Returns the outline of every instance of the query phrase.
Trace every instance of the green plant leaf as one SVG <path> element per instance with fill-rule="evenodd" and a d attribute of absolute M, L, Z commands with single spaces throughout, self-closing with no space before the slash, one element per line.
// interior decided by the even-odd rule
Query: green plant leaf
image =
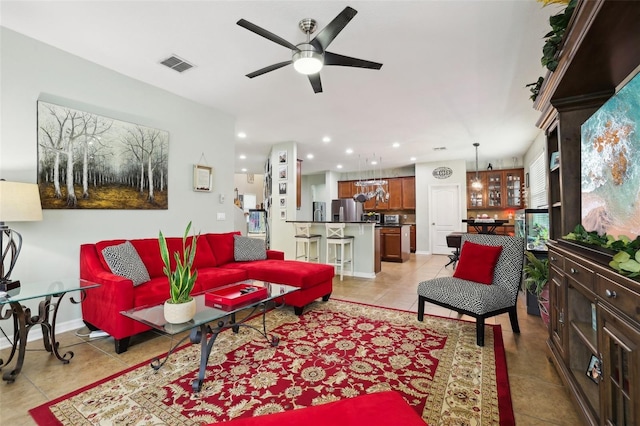
<path fill-rule="evenodd" d="M 621 262 L 619 265 L 620 269 L 634 273 L 639 273 L 640 271 L 640 263 L 639 263 L 634 260 L 628 260 L 624 262 Z"/>

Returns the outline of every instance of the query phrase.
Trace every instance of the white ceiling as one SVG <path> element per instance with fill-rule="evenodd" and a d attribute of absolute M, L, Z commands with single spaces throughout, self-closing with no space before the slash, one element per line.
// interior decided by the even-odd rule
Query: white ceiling
<path fill-rule="evenodd" d="M 533 109 L 527 84 L 545 74 L 540 62 L 544 34 L 549 31 L 548 16 L 558 12 L 558 7 L 545 7 L 533 0 L 353 1 L 105 1 L 1 1 L 0 10 L 1 25 L 136 79 L 236 116 L 236 131 L 248 134 L 245 140 L 236 139 L 236 156 L 246 154 L 247 160 L 236 159 L 236 173 L 244 167 L 259 174 L 272 144 L 285 141 L 297 141 L 304 174 L 336 169 L 337 164 L 345 165 L 341 171 L 357 171 L 375 156 L 382 159 L 381 168 L 409 166 L 413 155 L 420 162 L 476 158 L 472 142 L 478 142 L 481 168 L 489 161 L 522 156 L 538 133 L 535 123 L 540 114 Z M 290 58 L 290 51 L 235 24 L 241 17 L 297 45 L 305 39 L 298 27 L 299 19 L 310 17 L 319 21 L 317 33 L 348 5 L 359 11 L 329 47 L 330 52 L 383 63 L 381 71 L 343 67 L 326 67 L 320 72 L 324 93 L 314 94 L 307 78 L 288 66 L 250 80 L 245 74 Z M 158 64 L 173 53 L 197 66 L 181 74 Z M 325 134 L 331 137 L 331 143 L 322 143 Z M 352 155 L 345 154 L 346 147 L 355 150 Z M 400 142 L 400 148 L 391 148 L 392 142 Z M 444 146 L 446 151 L 432 150 Z"/>

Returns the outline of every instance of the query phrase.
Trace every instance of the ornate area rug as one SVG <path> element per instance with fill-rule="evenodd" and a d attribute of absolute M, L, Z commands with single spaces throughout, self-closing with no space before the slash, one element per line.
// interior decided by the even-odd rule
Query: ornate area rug
<path fill-rule="evenodd" d="M 200 394 L 192 393 L 192 382 L 198 374 L 200 346 L 188 344 L 176 352 L 156 374 L 146 362 L 31 410 L 31 414 L 38 424 L 57 424 L 198 425 L 295 409 L 389 389 L 399 391 L 429 425 L 505 425 L 514 423 L 503 344 L 500 326 L 488 326 L 483 349 L 475 345 L 475 323 L 425 315 L 424 323 L 418 322 L 416 313 L 333 300 L 326 303 L 314 303 L 302 317 L 296 317 L 291 309 L 273 310 L 267 314 L 268 330 L 280 337 L 280 346 L 272 347 L 256 331 L 243 327 L 237 335 L 228 330 L 219 335 L 210 357 L 205 380 Z M 392 420 L 394 414 L 381 411 Z M 261 326 L 261 318 L 251 320 Z"/>

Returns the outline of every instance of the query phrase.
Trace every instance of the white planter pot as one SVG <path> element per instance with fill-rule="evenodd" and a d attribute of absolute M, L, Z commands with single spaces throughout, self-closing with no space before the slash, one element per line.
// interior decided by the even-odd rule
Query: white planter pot
<path fill-rule="evenodd" d="M 194 316 L 196 312 L 196 303 L 194 298 L 190 301 L 185 303 L 177 304 L 173 304 L 166 301 L 164 305 L 164 315 L 165 319 L 168 323 L 175 324 L 179 324 L 187 322 L 191 320 Z"/>

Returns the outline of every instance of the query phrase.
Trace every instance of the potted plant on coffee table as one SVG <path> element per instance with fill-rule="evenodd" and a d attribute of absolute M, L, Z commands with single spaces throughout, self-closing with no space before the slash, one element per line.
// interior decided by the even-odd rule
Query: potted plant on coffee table
<path fill-rule="evenodd" d="M 196 244 L 199 235 L 192 238 L 190 244 L 186 244 L 191 225 L 190 221 L 184 233 L 182 241 L 182 251 L 177 251 L 172 254 L 175 259 L 175 268 L 171 271 L 170 255 L 166 240 L 161 230 L 159 233 L 159 243 L 161 255 L 164 265 L 163 271 L 168 278 L 170 289 L 170 298 L 164 303 L 164 315 L 167 322 L 177 324 L 190 321 L 194 317 L 196 310 L 196 304 L 191 295 L 197 276 L 197 270 L 192 269 L 196 251 Z"/>
<path fill-rule="evenodd" d="M 527 290 L 535 295 L 538 299 L 538 303 L 540 310 L 540 316 L 547 327 L 549 323 L 549 291 L 548 287 L 549 273 L 549 266 L 548 259 L 538 259 L 532 252 L 526 251 L 527 261 L 523 268 L 525 285 Z"/>

